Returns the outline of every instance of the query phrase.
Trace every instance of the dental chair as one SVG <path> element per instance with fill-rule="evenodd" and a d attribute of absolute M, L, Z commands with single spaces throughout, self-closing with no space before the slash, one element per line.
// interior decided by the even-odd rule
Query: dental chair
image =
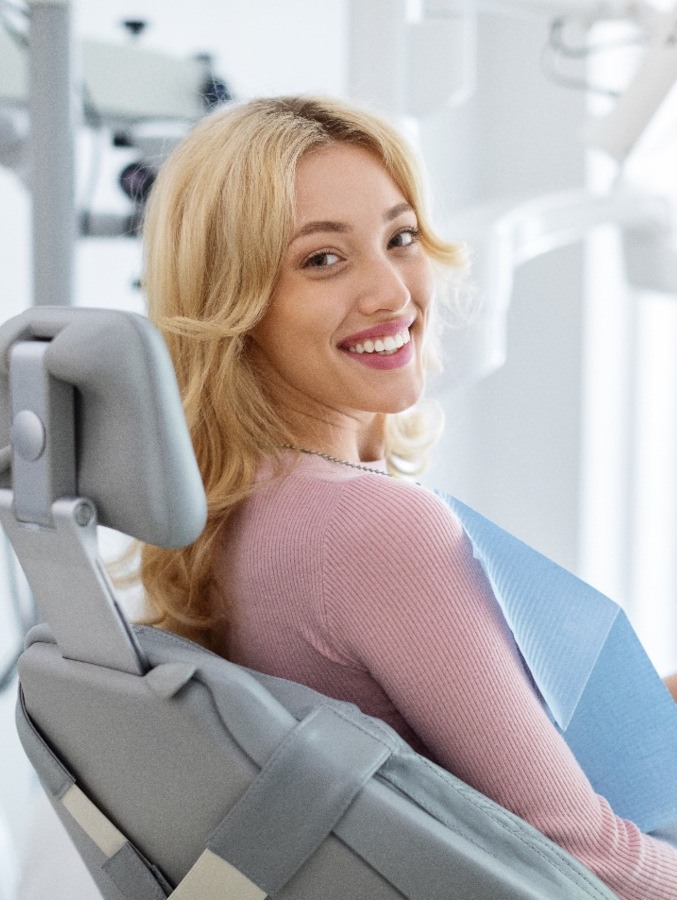
<path fill-rule="evenodd" d="M 159 334 L 143 316 L 114 311 L 46 307 L 29 310 L 0 327 L 0 446 L 11 446 L 11 463 L 0 488 L 0 518 L 34 593 L 43 622 L 29 633 L 21 660 L 17 721 L 20 738 L 47 795 L 106 900 L 257 900 L 267 897 L 307 900 L 464 900 L 604 900 L 615 896 L 579 863 L 524 822 L 413 751 L 385 724 L 302 686 L 241 668 L 176 635 L 127 622 L 96 549 L 97 522 L 159 547 L 179 547 L 196 540 L 205 523 L 206 503 L 168 352 Z"/>

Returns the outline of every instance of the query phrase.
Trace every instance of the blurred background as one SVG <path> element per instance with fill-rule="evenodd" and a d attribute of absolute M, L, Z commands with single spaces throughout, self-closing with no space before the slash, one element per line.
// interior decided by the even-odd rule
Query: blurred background
<path fill-rule="evenodd" d="M 671 0 L 245 0 L 42 3 L 0 0 L 0 310 L 3 321 L 37 301 L 143 310 L 141 247 L 135 231 L 155 169 L 183 133 L 215 103 L 261 95 L 316 92 L 360 99 L 394 118 L 416 143 L 427 165 L 434 221 L 444 237 L 467 242 L 474 266 L 444 332 L 445 373 L 430 380 L 430 391 L 445 407 L 447 428 L 424 482 L 454 494 L 623 604 L 661 675 L 677 670 L 677 267 L 677 93 L 677 9 Z M 33 610 L 10 551 L 1 544 L 0 566 L 0 900 L 61 894 L 30 886 L 26 877 L 50 852 L 49 837 L 35 827 L 39 792 L 14 734 L 14 658 Z M 69 115 L 42 132 L 40 159 L 31 141 L 36 119 L 29 60 L 40 51 L 43 74 L 61 63 L 55 40 L 30 38 L 40 8 L 65 12 L 74 74 Z M 50 199 L 70 190 L 62 152 L 70 133 L 77 226 L 68 285 L 50 296 L 35 263 L 40 231 L 55 221 Z M 116 546 L 115 535 L 102 534 L 104 545 Z M 63 897 L 86 897 L 69 887 Z"/>

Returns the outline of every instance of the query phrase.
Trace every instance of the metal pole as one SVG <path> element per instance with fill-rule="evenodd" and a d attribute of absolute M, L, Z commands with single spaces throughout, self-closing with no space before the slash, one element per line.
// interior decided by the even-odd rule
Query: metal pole
<path fill-rule="evenodd" d="M 33 305 L 71 305 L 73 301 L 74 254 L 76 234 L 73 95 L 71 21 L 69 0 L 29 0 L 30 7 L 29 86 L 33 255 Z"/>

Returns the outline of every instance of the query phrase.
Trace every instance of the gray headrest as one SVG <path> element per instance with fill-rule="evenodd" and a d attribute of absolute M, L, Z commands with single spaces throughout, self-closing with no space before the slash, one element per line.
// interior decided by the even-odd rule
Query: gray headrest
<path fill-rule="evenodd" d="M 44 361 L 50 375 L 75 386 L 77 493 L 94 501 L 100 523 L 152 544 L 167 547 L 185 546 L 198 538 L 206 522 L 206 498 L 183 413 L 171 359 L 161 335 L 149 321 L 140 315 L 121 311 L 56 307 L 33 307 L 0 326 L 0 447 L 10 444 L 9 351 L 17 340 L 51 340 Z"/>

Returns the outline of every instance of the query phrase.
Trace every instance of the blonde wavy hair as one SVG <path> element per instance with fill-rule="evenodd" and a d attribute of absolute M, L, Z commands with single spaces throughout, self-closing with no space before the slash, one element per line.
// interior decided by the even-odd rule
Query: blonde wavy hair
<path fill-rule="evenodd" d="M 378 157 L 418 217 L 421 243 L 433 261 L 446 270 L 459 269 L 464 263 L 462 247 L 441 241 L 432 231 L 427 218 L 421 169 L 405 139 L 382 118 L 352 104 L 320 97 L 283 97 L 259 99 L 222 108 L 202 120 L 162 166 L 151 192 L 144 223 L 145 264 L 143 281 L 150 317 L 163 333 L 173 360 L 189 429 L 208 498 L 208 521 L 202 536 L 188 548 L 169 550 L 146 545 L 141 548 L 141 580 L 156 623 L 210 646 L 210 631 L 227 626 L 227 603 L 219 603 L 218 617 L 211 605 L 213 551 L 234 510 L 255 488 L 255 475 L 264 459 L 280 462 L 280 445 L 296 443 L 249 363 L 250 332 L 267 310 L 292 233 L 294 217 L 294 180 L 297 163 L 305 154 L 337 141 L 366 147 Z M 417 410 L 388 416 L 386 446 L 390 471 L 415 473 L 430 443 L 429 415 Z"/>

